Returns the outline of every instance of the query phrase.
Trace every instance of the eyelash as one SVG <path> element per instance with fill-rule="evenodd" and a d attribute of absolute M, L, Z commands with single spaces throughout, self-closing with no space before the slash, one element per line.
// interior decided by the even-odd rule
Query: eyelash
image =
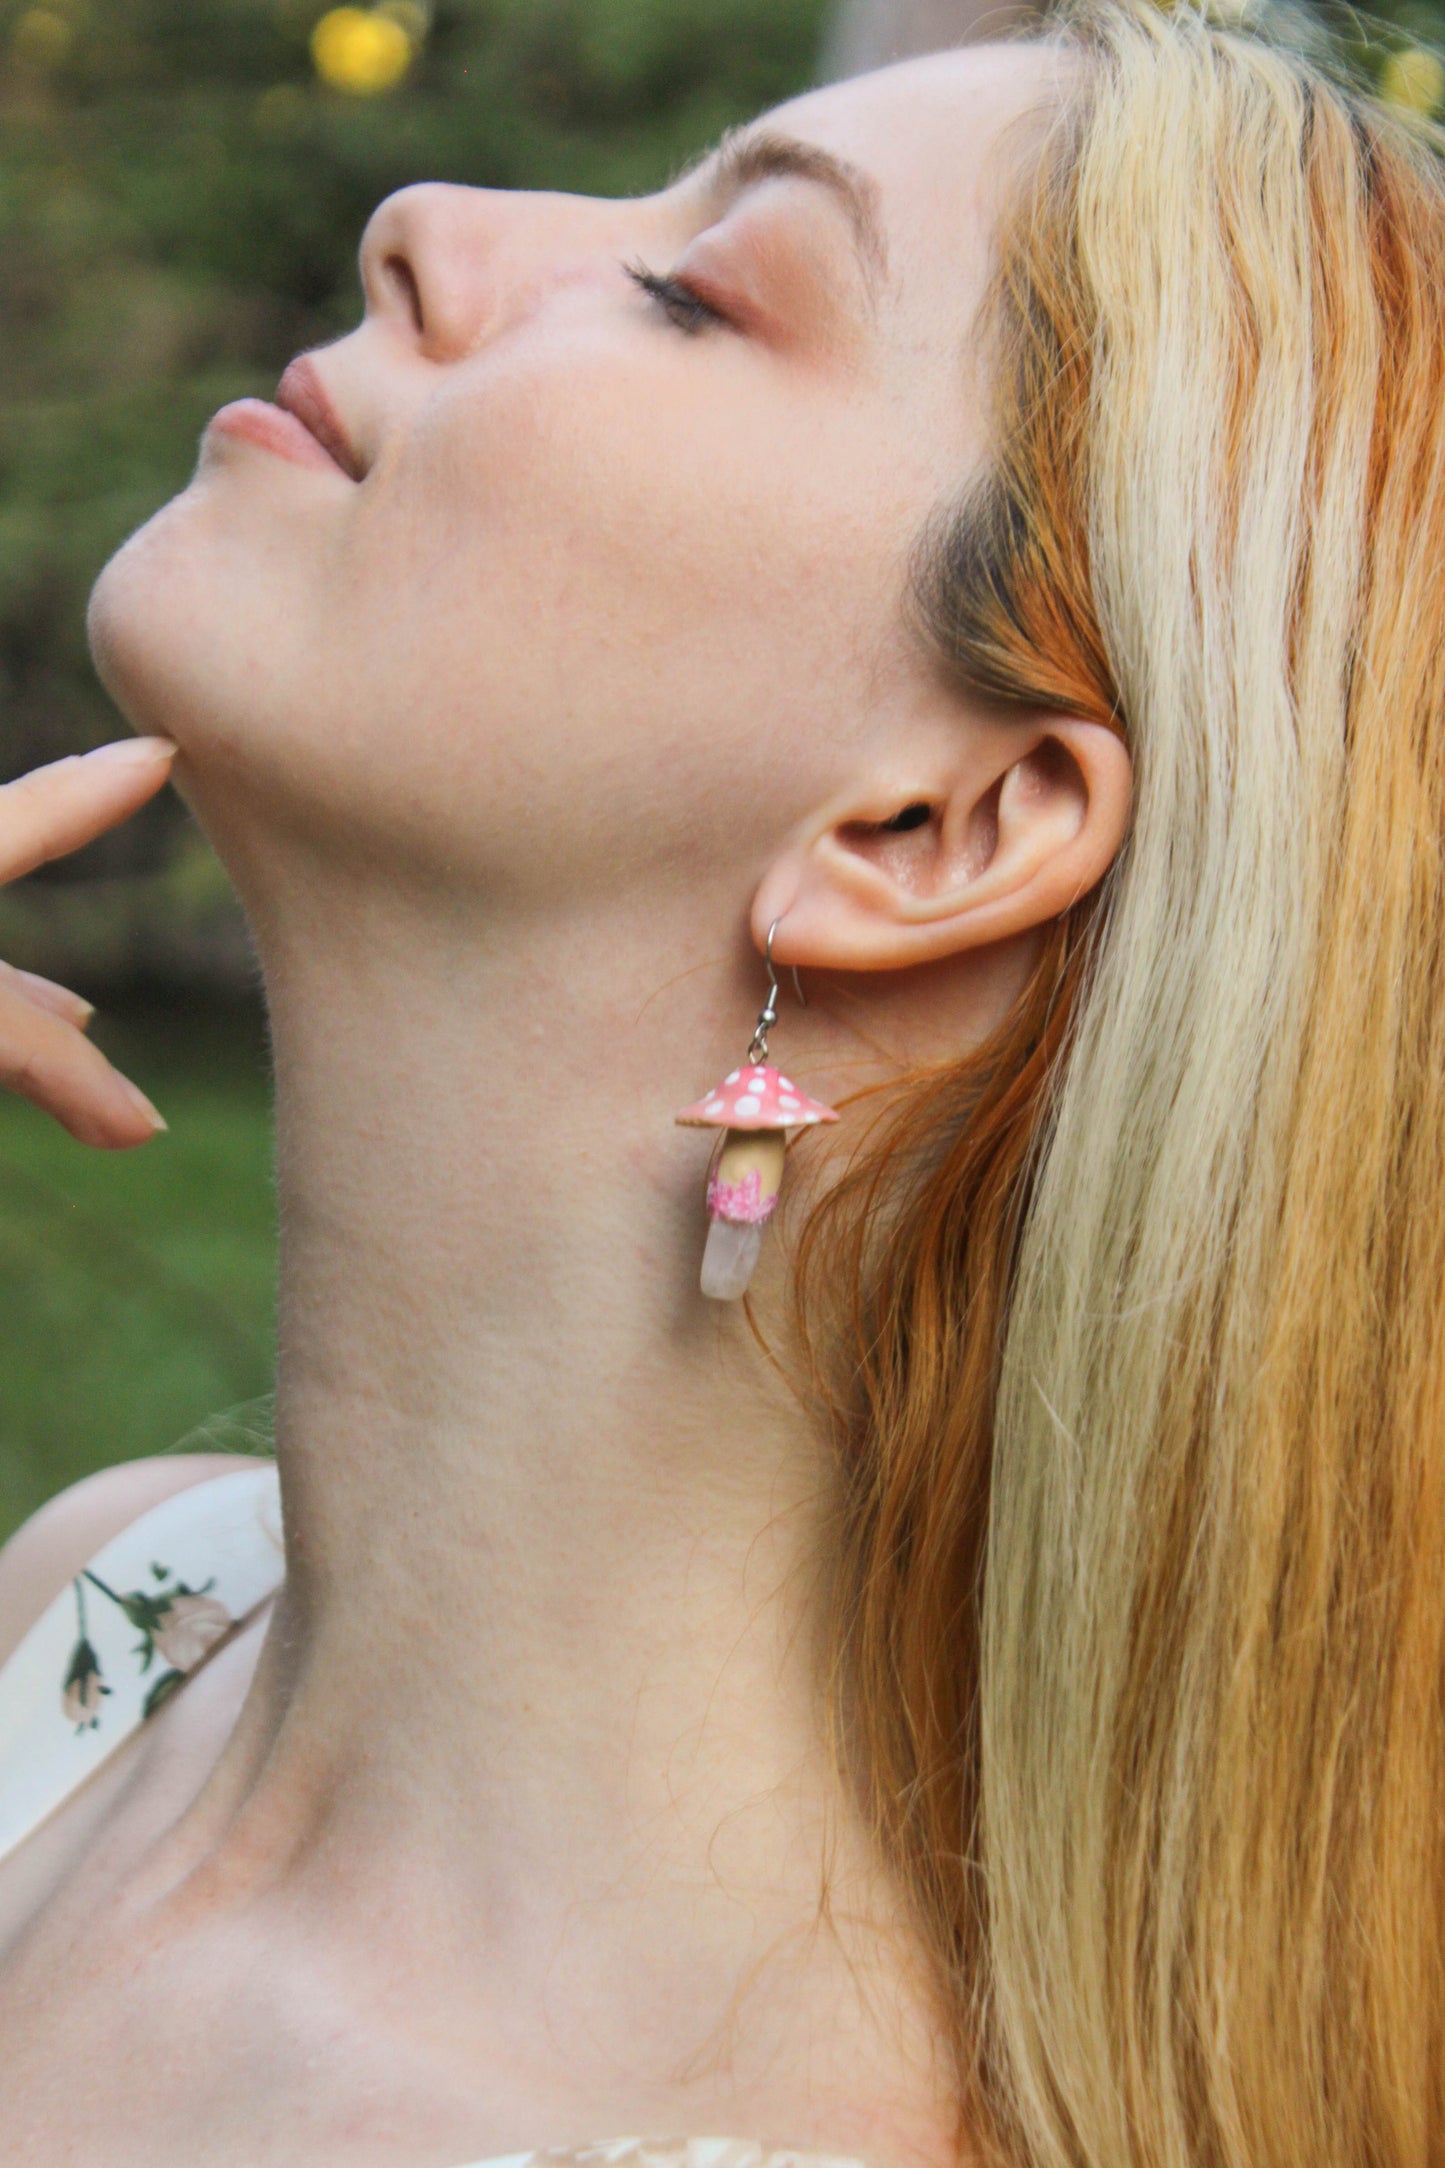
<path fill-rule="evenodd" d="M 672 322 L 686 334 L 695 336 L 709 326 L 726 324 L 728 319 L 680 279 L 655 273 L 639 262 L 623 264 L 623 268 L 629 278 L 663 308 Z"/>

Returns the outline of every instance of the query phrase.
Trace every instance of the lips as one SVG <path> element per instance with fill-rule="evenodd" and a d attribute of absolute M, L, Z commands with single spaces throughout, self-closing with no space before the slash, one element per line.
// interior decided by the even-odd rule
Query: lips
<path fill-rule="evenodd" d="M 362 479 L 364 469 L 313 361 L 303 354 L 291 362 L 283 373 L 275 395 L 275 405 L 298 420 L 334 462 L 353 482 Z"/>

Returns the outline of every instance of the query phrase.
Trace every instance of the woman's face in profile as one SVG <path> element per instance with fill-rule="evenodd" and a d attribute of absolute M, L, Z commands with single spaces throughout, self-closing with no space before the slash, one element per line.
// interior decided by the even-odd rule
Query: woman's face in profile
<path fill-rule="evenodd" d="M 92 612 L 97 662 L 134 721 L 178 738 L 191 788 L 222 841 L 257 809 L 294 812 L 341 843 L 426 873 L 437 867 L 517 900 L 618 882 L 636 853 L 685 882 L 792 824 L 846 785 L 850 762 L 875 753 L 900 705 L 924 698 L 925 663 L 902 629 L 906 554 L 921 521 L 983 452 L 982 392 L 969 356 L 996 201 L 988 155 L 1013 116 L 1048 92 L 1049 51 L 1025 46 L 942 55 L 805 95 L 743 133 L 757 154 L 702 166 L 660 195 L 617 201 L 430 185 L 404 190 L 379 207 L 363 241 L 365 321 L 287 375 L 290 421 L 251 401 L 211 424 L 192 484 L 129 543 L 103 576 Z M 648 291 L 628 266 L 676 283 Z"/>

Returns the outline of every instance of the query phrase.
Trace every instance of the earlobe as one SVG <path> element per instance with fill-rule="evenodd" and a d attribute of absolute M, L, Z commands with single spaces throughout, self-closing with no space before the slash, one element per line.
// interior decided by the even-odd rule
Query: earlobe
<path fill-rule="evenodd" d="M 962 729 L 950 772 L 927 777 L 915 791 L 869 789 L 846 806 L 827 809 L 775 862 L 759 887 L 753 910 L 754 932 L 780 917 L 779 959 L 846 970 L 902 969 L 1012 938 L 1055 920 L 1102 878 L 1124 841 L 1131 795 L 1131 762 L 1121 736 L 1104 724 L 1052 717 Z"/>

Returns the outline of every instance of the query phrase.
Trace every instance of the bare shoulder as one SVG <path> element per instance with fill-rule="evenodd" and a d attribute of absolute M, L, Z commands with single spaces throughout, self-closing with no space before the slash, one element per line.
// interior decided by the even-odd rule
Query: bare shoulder
<path fill-rule="evenodd" d="M 219 1453 L 198 1453 L 144 1458 L 107 1467 L 71 1485 L 44 1504 L 0 1548 L 0 1664 L 62 1588 L 113 1536 L 156 1504 L 192 1485 L 257 1464 L 244 1455 Z"/>

